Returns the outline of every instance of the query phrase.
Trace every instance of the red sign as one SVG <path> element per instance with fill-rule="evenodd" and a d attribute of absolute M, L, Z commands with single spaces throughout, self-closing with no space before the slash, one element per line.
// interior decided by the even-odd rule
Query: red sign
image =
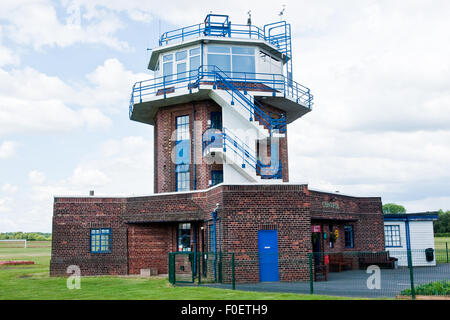
<path fill-rule="evenodd" d="M 320 233 L 321 231 L 321 226 L 319 225 L 312 225 L 312 232 L 315 233 Z"/>

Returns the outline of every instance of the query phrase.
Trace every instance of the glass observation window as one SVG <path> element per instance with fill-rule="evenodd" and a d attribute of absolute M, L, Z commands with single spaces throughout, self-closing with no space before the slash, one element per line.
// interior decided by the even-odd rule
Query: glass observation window
<path fill-rule="evenodd" d="M 176 55 L 176 61 L 180 61 L 188 59 L 187 58 L 187 50 L 183 50 L 183 51 L 176 52 L 175 57 Z"/>
<path fill-rule="evenodd" d="M 400 229 L 400 225 L 386 225 L 385 227 L 384 225 L 385 237 L 385 243 L 386 247 L 401 247 Z"/>
<path fill-rule="evenodd" d="M 90 232 L 90 249 L 91 253 L 110 253 L 111 251 L 111 229 L 109 228 L 102 228 L 100 229 L 91 229 Z"/>
<path fill-rule="evenodd" d="M 232 71 L 232 76 L 242 78 L 255 78 L 255 49 L 250 47 L 229 46 L 209 45 L 207 48 L 208 52 L 207 57 L 207 64 L 211 66 L 213 65 L 217 66 L 221 70 L 227 72 Z"/>
<path fill-rule="evenodd" d="M 178 225 L 178 239 L 177 243 L 178 251 L 191 251 L 190 243 L 191 225 L 190 223 L 181 223 L 179 224 Z"/>

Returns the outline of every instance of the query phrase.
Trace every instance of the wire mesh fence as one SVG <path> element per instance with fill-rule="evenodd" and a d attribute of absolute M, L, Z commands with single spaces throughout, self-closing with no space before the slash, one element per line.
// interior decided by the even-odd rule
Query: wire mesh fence
<path fill-rule="evenodd" d="M 231 289 L 272 292 L 283 292 L 305 294 L 315 294 L 335 296 L 373 298 L 415 298 L 419 296 L 450 296 L 450 264 L 448 260 L 448 251 L 444 250 L 396 250 L 373 252 L 349 251 L 341 252 L 326 252 L 290 254 L 280 252 L 268 255 L 262 255 L 256 252 L 209 252 L 171 253 L 169 257 L 169 278 L 171 283 L 176 284 L 185 283 Z"/>

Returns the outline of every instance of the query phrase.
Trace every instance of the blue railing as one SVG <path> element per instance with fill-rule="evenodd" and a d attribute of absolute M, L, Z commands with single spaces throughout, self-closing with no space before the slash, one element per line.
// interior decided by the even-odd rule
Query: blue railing
<path fill-rule="evenodd" d="M 264 26 L 263 29 L 253 25 L 236 24 L 232 24 L 228 20 L 228 16 L 224 15 L 211 15 L 211 14 L 206 17 L 205 22 L 169 31 L 162 34 L 159 40 L 159 46 L 165 45 L 175 41 L 182 41 L 205 36 L 232 37 L 263 40 L 268 42 L 276 47 L 289 58 L 291 58 L 291 54 L 290 50 L 287 46 L 291 39 L 290 29 L 290 25 L 283 21 L 272 23 Z M 215 21 L 211 18 L 222 18 L 221 22 Z M 281 29 L 281 32 L 273 32 L 274 30 L 278 30 Z"/>
<path fill-rule="evenodd" d="M 235 90 L 239 91 L 243 91 L 244 95 L 249 91 L 254 90 L 269 92 L 274 96 L 280 93 L 293 99 L 298 103 L 301 103 L 311 109 L 313 102 L 313 96 L 310 92 L 310 89 L 294 81 L 287 78 L 281 74 L 222 71 L 215 66 L 210 66 L 204 65 L 195 70 L 163 76 L 152 79 L 136 82 L 133 86 L 130 101 L 130 119 L 133 109 L 134 103 L 142 103 L 144 99 L 154 96 L 162 96 L 166 98 L 167 94 L 175 92 L 180 89 L 186 89 L 190 91 L 195 88 L 199 89 L 201 85 L 207 84 L 222 88 L 223 84 L 219 83 L 220 77 L 225 78 L 227 82 L 232 84 Z"/>
<path fill-rule="evenodd" d="M 241 161 L 243 169 L 247 165 L 254 169 L 256 173 L 264 179 L 282 179 L 282 164 L 280 160 L 275 164 L 263 164 L 256 155 L 255 151 L 248 146 L 243 140 L 239 138 L 226 128 L 222 128 L 221 130 L 217 129 L 216 130 L 210 129 L 204 132 L 202 139 L 202 150 L 204 155 L 212 148 L 222 148 L 224 153 L 228 150 L 233 151 Z"/>
<path fill-rule="evenodd" d="M 222 89 L 228 93 L 231 97 L 231 102 L 232 106 L 237 101 L 244 109 L 248 111 L 250 116 L 249 121 L 253 121 L 253 117 L 266 127 L 269 131 L 272 135 L 273 130 L 277 130 L 281 133 L 286 133 L 286 117 L 282 114 L 278 114 L 278 118 L 272 118 L 263 111 L 263 106 L 255 100 L 250 100 L 249 97 L 238 89 L 239 85 L 236 87 L 233 83 L 235 80 L 231 78 L 224 72 L 215 66 L 208 68 L 208 75 L 211 74 L 214 78 L 214 86 Z"/>

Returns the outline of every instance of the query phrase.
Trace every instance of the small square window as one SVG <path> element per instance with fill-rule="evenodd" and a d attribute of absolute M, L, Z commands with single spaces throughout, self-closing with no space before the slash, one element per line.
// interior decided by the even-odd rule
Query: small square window
<path fill-rule="evenodd" d="M 100 229 L 91 229 L 90 232 L 90 249 L 91 253 L 110 253 L 111 251 L 111 229 L 109 228 L 102 228 Z"/>
<path fill-rule="evenodd" d="M 387 225 L 384 227 L 385 235 L 385 246 L 388 247 L 401 247 L 400 229 L 400 225 Z"/>

